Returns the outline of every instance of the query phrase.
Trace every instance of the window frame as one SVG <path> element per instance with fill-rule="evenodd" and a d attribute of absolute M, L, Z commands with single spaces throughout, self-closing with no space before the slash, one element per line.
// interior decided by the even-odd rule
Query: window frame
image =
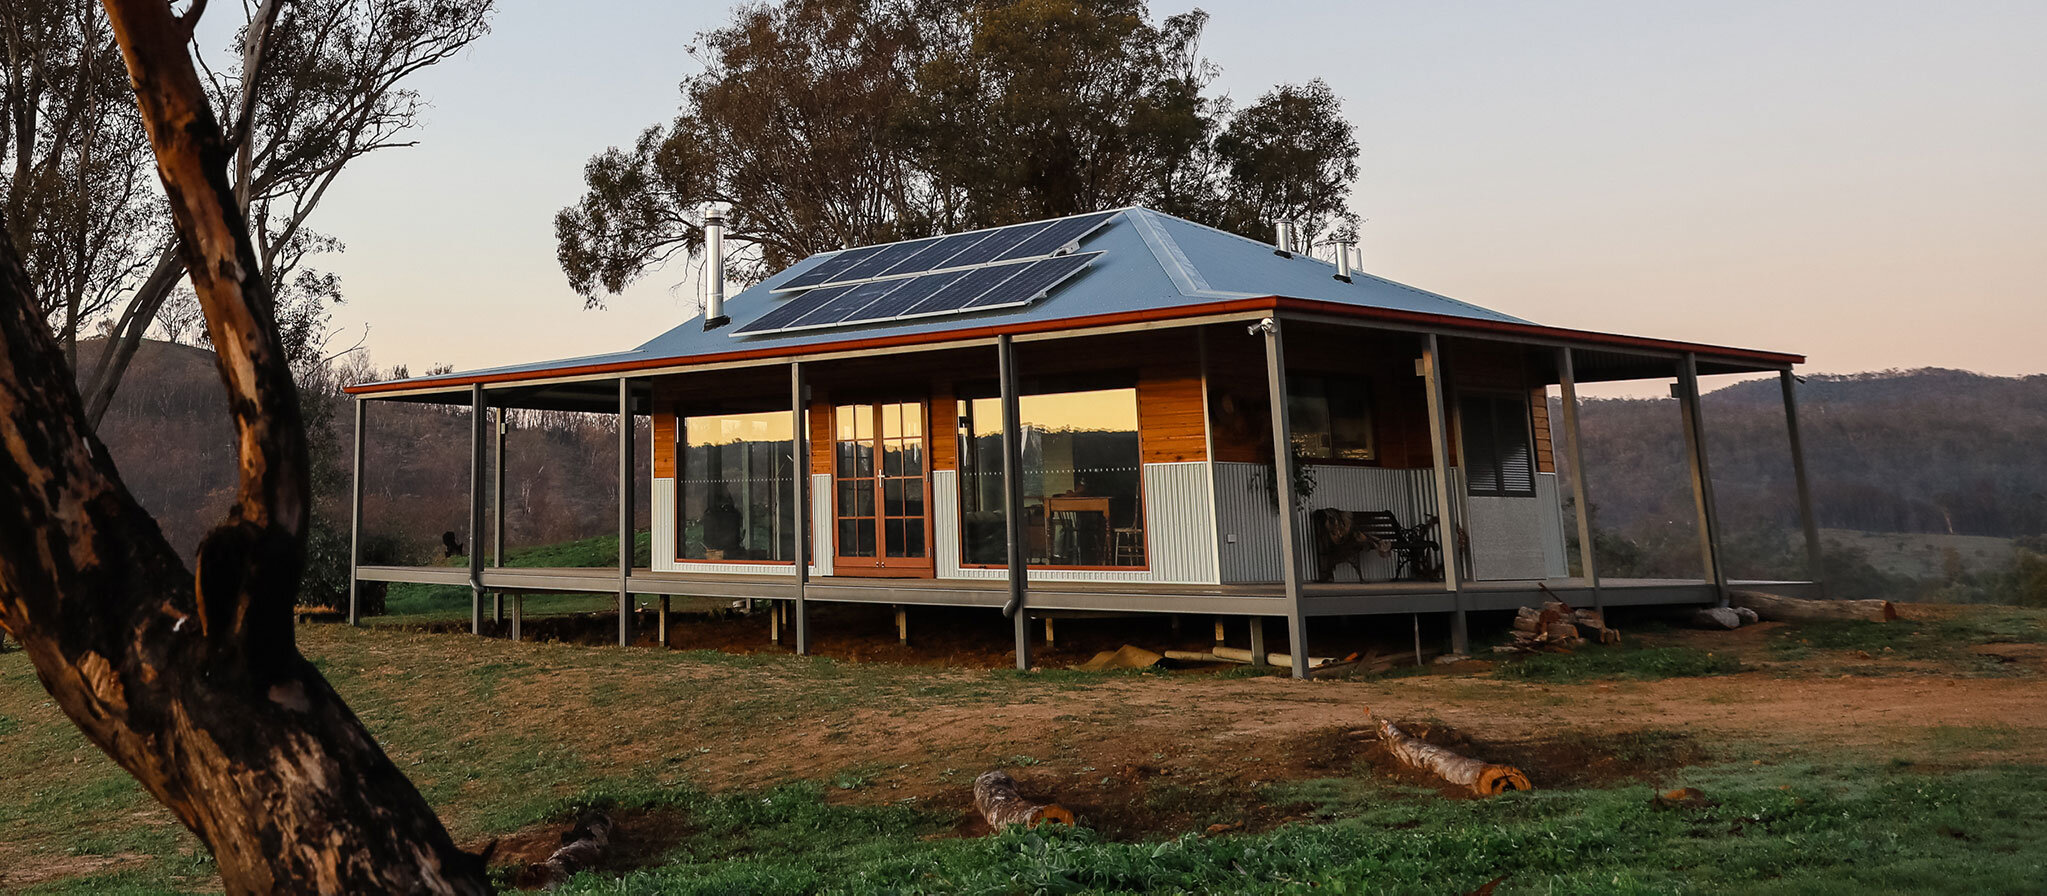
<path fill-rule="evenodd" d="M 1138 373 L 1126 369 L 1034 377 L 1019 383 L 1018 398 L 1064 394 L 1129 390 L 1134 414 L 1133 433 L 1137 439 L 1134 521 L 1143 534 L 1143 564 L 1095 565 L 1025 563 L 1027 569 L 1054 571 L 1097 571 L 1145 573 L 1153 569 L 1154 555 L 1147 515 L 1147 491 L 1144 480 L 1143 429 L 1143 402 Z M 965 479 L 975 434 L 967 431 L 965 407 L 978 400 L 1000 399 L 999 389 L 993 381 L 977 380 L 956 383 L 953 392 L 956 409 L 954 468 L 956 497 L 954 511 L 958 516 L 960 533 L 956 549 L 958 569 L 1007 569 L 1007 563 L 987 563 L 968 559 L 969 545 L 965 533 L 966 502 L 969 492 Z"/>
<path fill-rule="evenodd" d="M 1532 403 L 1528 394 L 1504 389 L 1459 390 L 1457 404 L 1459 453 L 1465 494 L 1471 497 L 1532 498 L 1538 496 L 1539 468 Z M 1493 488 L 1480 489 L 1475 483 L 1471 435 L 1465 414 L 1465 403 L 1474 400 L 1485 401 L 1493 439 L 1488 450 L 1492 458 Z M 1519 412 L 1528 485 L 1525 489 L 1508 487 L 1507 452 L 1499 450 L 1504 444 L 1498 436 L 1501 404 L 1512 404 Z"/>
<path fill-rule="evenodd" d="M 688 500 L 684 490 L 688 481 L 689 459 L 688 420 L 696 420 L 765 416 L 790 414 L 787 409 L 737 410 L 727 407 L 695 414 L 681 407 L 674 410 L 674 496 L 672 513 L 674 530 L 673 558 L 675 563 L 758 566 L 794 566 L 796 560 L 730 558 L 718 559 L 685 556 L 688 549 Z M 795 478 L 803 475 L 803 459 L 793 455 L 794 439 L 792 434 L 791 445 L 791 484 L 789 497 L 793 508 L 796 496 Z M 807 407 L 802 425 L 808 426 L 809 413 Z"/>
<path fill-rule="evenodd" d="M 1322 388 L 1321 397 L 1327 410 L 1330 383 L 1339 382 L 1358 387 L 1363 414 L 1363 429 L 1366 435 L 1366 458 L 1344 457 L 1337 443 L 1334 412 L 1328 413 L 1330 455 L 1309 455 L 1301 452 L 1295 436 L 1302 431 L 1290 406 L 1288 444 L 1297 460 L 1323 465 L 1381 466 L 1383 462 L 1378 446 L 1377 409 L 1374 400 L 1375 392 L 1373 379 L 1367 375 L 1312 369 L 1287 372 L 1287 401 L 1291 404 L 1296 398 L 1296 384 L 1310 380 L 1318 381 Z"/>

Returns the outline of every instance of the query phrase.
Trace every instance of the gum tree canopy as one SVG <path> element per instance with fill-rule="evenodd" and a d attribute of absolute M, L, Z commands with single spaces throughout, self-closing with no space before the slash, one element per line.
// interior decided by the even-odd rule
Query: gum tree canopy
<path fill-rule="evenodd" d="M 1356 221 L 1346 201 L 1360 151 L 1335 95 L 1323 82 L 1279 86 L 1240 109 L 1209 90 L 1218 70 L 1198 52 L 1206 15 L 1198 10 L 1154 22 L 1142 0 L 783 0 L 741 9 L 727 26 L 700 35 L 692 48 L 705 70 L 683 81 L 681 110 L 671 124 L 647 128 L 630 147 L 601 151 L 585 165 L 586 195 L 556 216 L 559 260 L 572 286 L 594 307 L 664 262 L 700 253 L 702 209 L 710 202 L 728 205 L 733 277 L 751 283 L 817 251 L 1140 204 L 1264 240 L 1279 220 L 1320 241 L 1354 229 Z"/>
<path fill-rule="evenodd" d="M 186 267 L 205 316 L 236 433 L 240 485 L 231 514 L 201 544 L 196 572 L 189 572 L 124 485 L 93 432 L 59 345 L 47 327 L 20 253 L 0 226 L 0 625 L 22 645 L 55 704 L 209 846 L 229 893 L 486 893 L 489 888 L 482 859 L 458 850 L 435 814 L 295 644 L 292 611 L 304 559 L 309 497 L 306 435 L 260 254 L 228 177 L 233 151 L 218 125 L 190 55 L 191 30 L 203 1 L 179 18 L 163 0 L 105 0 L 105 8 L 134 90 Z"/>

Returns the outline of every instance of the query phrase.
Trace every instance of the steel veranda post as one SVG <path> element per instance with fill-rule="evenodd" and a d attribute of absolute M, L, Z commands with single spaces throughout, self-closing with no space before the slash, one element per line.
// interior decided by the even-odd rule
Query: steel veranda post
<path fill-rule="evenodd" d="M 493 449 L 491 466 L 493 482 L 491 504 L 492 526 L 492 542 L 491 565 L 494 569 L 505 566 L 505 502 L 506 486 L 505 455 L 508 407 L 498 407 L 495 412 L 492 424 Z M 505 604 L 503 591 L 493 591 L 493 624 L 502 625 L 505 620 Z"/>
<path fill-rule="evenodd" d="M 1706 576 L 1713 586 L 1720 606 L 1726 606 L 1730 600 L 1723 566 L 1718 517 L 1715 504 L 1700 404 L 1696 355 L 1688 353 L 1679 361 L 1678 394 L 1698 519 L 1700 541 Z"/>
<path fill-rule="evenodd" d="M 353 415 L 350 551 L 350 564 L 348 603 L 348 621 L 350 625 L 361 625 L 360 588 L 359 574 L 362 563 L 361 543 L 363 530 L 365 433 L 367 399 L 357 396 L 354 401 Z"/>
<path fill-rule="evenodd" d="M 1818 589 L 1822 598 L 1826 596 L 1824 577 L 1823 552 L 1813 505 L 1805 460 L 1797 410 L 1797 376 L 1788 369 L 1781 372 L 1780 379 L 1784 402 L 1789 446 L 1793 467 L 1796 491 L 1803 533 L 1806 544 L 1808 578 Z"/>
<path fill-rule="evenodd" d="M 1294 465 L 1286 387 L 1284 349 L 1280 319 L 1273 317 L 1260 322 L 1252 329 L 1263 334 L 1274 459 L 1273 474 L 1278 506 L 1281 565 L 1286 597 L 1286 609 L 1292 673 L 1296 678 L 1307 678 L 1308 657 L 1302 601 L 1301 562 L 1295 530 L 1295 519 L 1298 501 L 1295 488 Z M 1254 648 L 1254 658 L 1261 652 Z"/>
<path fill-rule="evenodd" d="M 1581 572 L 1590 587 L 1594 610 L 1604 610 L 1591 525 L 1588 474 L 1584 460 L 1575 375 L 1575 359 L 1571 347 L 1557 349 L 1557 367 L 1562 415 L 1567 444 L 1566 457 L 1571 469 L 1576 522 L 1580 545 Z"/>
<path fill-rule="evenodd" d="M 1022 518 L 1022 449 L 1017 377 L 1013 340 L 1006 333 L 997 339 L 999 386 L 1002 422 L 1003 480 L 1005 518 L 1008 541 L 1008 574 L 1009 596 L 1003 612 L 1013 620 L 1016 664 L 1019 670 L 1028 670 L 1032 664 L 1027 603 L 1028 592 L 1026 551 Z"/>
<path fill-rule="evenodd" d="M 793 608 L 794 648 L 798 656 L 809 653 L 809 633 L 807 615 L 808 564 L 812 546 L 812 523 L 809 491 L 812 461 L 807 440 L 805 405 L 805 370 L 802 362 L 792 362 L 790 366 L 793 466 L 795 472 L 794 501 L 796 516 L 794 535 L 794 597 Z"/>
<path fill-rule="evenodd" d="M 1440 341 L 1435 333 L 1424 334 L 1424 349 L 1420 364 L 1424 382 L 1430 429 L 1437 509 L 1437 539 L 1442 557 L 1445 590 L 1451 595 L 1453 612 L 1452 652 L 1465 653 L 1469 648 L 1465 614 L 1462 578 L 1459 573 L 1458 524 L 1452 512 L 1454 499 L 1450 453 L 1450 432 Z"/>
<path fill-rule="evenodd" d="M 483 631 L 483 606 L 482 563 L 484 544 L 485 487 L 484 483 L 487 412 L 483 386 L 479 383 L 471 385 L 471 400 L 472 418 L 470 455 L 470 507 L 466 548 L 472 601 L 471 616 L 471 633 L 480 635 Z"/>
<path fill-rule="evenodd" d="M 618 644 L 628 646 L 632 638 L 632 605 L 629 587 L 634 547 L 632 486 L 634 466 L 633 449 L 633 419 L 631 401 L 631 380 L 622 377 L 618 382 L 618 511 L 618 570 L 617 593 L 619 619 L 618 624 Z"/>

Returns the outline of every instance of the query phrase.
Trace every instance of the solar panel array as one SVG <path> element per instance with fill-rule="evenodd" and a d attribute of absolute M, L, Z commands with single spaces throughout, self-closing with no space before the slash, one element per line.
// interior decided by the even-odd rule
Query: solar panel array
<path fill-rule="evenodd" d="M 951 270 L 887 279 L 823 286 L 789 299 L 759 318 L 735 331 L 735 335 L 781 332 L 1021 306 L 1026 305 L 1086 268 L 1101 252 L 992 264 L 967 270 Z"/>
<path fill-rule="evenodd" d="M 775 288 L 774 292 L 788 292 L 871 280 L 960 269 L 1001 262 L 1048 256 L 1082 239 L 1107 222 L 1117 212 L 1104 212 L 961 234 L 845 250 Z"/>

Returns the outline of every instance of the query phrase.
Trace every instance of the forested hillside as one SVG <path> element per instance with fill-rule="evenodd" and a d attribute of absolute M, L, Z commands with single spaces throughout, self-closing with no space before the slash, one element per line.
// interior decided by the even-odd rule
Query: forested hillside
<path fill-rule="evenodd" d="M 127 483 L 181 553 L 192 556 L 204 534 L 226 514 L 235 487 L 231 431 L 211 351 L 183 345 L 146 340 L 99 433 Z M 366 561 L 390 563 L 426 563 L 438 557 L 441 532 L 452 531 L 467 542 L 470 423 L 468 408 L 379 402 L 371 406 L 365 495 Z M 507 443 L 507 547 L 548 544 L 616 532 L 616 430 L 613 415 L 514 411 Z M 359 360 L 301 373 L 301 398 L 311 435 L 315 502 L 306 602 L 317 603 L 337 600 L 344 588 L 349 516 L 351 399 L 339 392 L 342 384 L 399 375 L 404 371 L 377 371 Z M 81 342 L 79 367 L 89 370 L 102 342 Z M 638 430 L 638 457 L 647 457 L 648 427 Z M 643 497 L 636 510 L 643 521 L 649 511 Z"/>
<path fill-rule="evenodd" d="M 1994 377 L 1954 370 L 1924 369 L 1810 377 L 1801 387 L 1800 418 L 1816 507 L 1822 527 L 1859 530 L 2020 537 L 2047 532 L 2047 376 Z M 1676 402 L 1666 399 L 1603 399 L 1586 402 L 1582 416 L 1595 505 L 1605 525 L 1623 529 L 1690 510 L 1691 494 L 1680 489 L 1681 508 L 1668 507 L 1671 489 L 1652 480 L 1669 480 L 1667 459 L 1683 457 Z M 1702 402 L 1711 466 L 1725 517 L 1797 527 L 1779 386 L 1775 378 L 1738 383 L 1704 395 Z"/>

